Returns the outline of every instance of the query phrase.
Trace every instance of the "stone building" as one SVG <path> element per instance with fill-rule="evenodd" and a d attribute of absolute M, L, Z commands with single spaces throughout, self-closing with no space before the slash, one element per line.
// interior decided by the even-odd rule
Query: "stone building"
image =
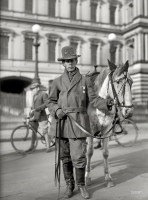
<path fill-rule="evenodd" d="M 1 55 L 0 70 L 1 88 L 3 92 L 16 93 L 21 93 L 30 83 L 34 76 L 35 64 L 35 51 L 33 45 L 35 36 L 31 29 L 34 24 L 38 24 L 42 27 L 39 36 L 39 42 L 40 44 L 38 58 L 39 76 L 43 85 L 49 87 L 49 82 L 60 75 L 64 69 L 61 63 L 57 62 L 57 58 L 61 56 L 61 48 L 66 45 L 72 45 L 81 56 L 79 60 L 78 66 L 82 74 L 86 74 L 93 69 L 93 65 L 99 65 L 98 70 L 107 66 L 107 59 L 110 59 L 117 64 L 126 62 L 128 59 L 130 64 L 129 71 L 133 79 L 133 95 L 137 104 L 147 104 L 148 98 L 148 0 L 1 0 L 1 25 L 0 29 L 1 39 Z M 110 33 L 116 33 L 116 39 L 111 42 L 107 39 Z"/>

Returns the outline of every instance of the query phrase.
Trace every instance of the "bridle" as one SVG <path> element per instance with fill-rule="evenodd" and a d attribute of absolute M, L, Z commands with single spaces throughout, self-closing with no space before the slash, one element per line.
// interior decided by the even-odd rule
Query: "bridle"
<path fill-rule="evenodd" d="M 111 88 L 112 88 L 114 100 L 116 100 L 118 108 L 119 107 L 132 108 L 133 106 L 133 104 L 128 106 L 126 105 L 125 104 L 125 91 L 126 83 L 128 83 L 131 89 L 132 82 L 131 84 L 129 77 L 128 79 L 127 75 L 127 71 L 126 74 L 123 74 L 123 77 L 117 80 L 114 80 L 113 82 L 113 75 L 114 71 L 111 71 L 109 74 L 109 80 L 111 84 Z M 118 82 L 122 80 L 123 79 L 125 80 L 120 89 L 118 92 L 118 94 L 116 91 L 114 85 L 115 82 Z M 120 103 L 119 98 L 120 97 L 118 97 L 121 92 L 123 93 L 123 101 L 124 102 Z"/>

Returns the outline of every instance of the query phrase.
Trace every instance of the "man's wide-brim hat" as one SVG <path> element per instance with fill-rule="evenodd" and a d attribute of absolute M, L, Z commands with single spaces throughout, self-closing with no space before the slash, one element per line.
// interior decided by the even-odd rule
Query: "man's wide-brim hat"
<path fill-rule="evenodd" d="M 56 60 L 61 61 L 62 61 L 76 58 L 81 56 L 82 55 L 78 55 L 74 52 L 74 48 L 71 46 L 67 46 L 63 47 L 61 51 L 62 51 L 62 58 L 59 58 Z"/>
<path fill-rule="evenodd" d="M 31 90 L 35 88 L 40 87 L 40 84 L 38 83 L 35 83 L 31 84 L 30 88 Z"/>

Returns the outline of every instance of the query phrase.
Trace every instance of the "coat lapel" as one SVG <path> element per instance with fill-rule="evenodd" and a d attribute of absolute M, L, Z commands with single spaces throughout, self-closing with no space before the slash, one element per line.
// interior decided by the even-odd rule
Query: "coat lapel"
<path fill-rule="evenodd" d="M 67 91 L 70 84 L 70 81 L 66 72 L 66 70 L 65 70 L 62 76 L 62 80 L 63 86 L 64 86 Z"/>

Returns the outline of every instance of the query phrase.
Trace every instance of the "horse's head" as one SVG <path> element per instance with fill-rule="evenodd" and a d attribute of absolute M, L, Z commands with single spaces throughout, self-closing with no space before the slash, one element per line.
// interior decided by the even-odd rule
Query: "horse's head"
<path fill-rule="evenodd" d="M 128 70 L 129 64 L 127 60 L 125 64 L 122 64 L 118 66 L 117 66 L 108 60 L 109 68 L 110 72 L 109 77 L 109 82 L 108 93 L 111 98 L 116 99 L 116 101 L 118 105 L 122 110 L 122 113 L 124 117 L 126 117 L 131 114 L 132 114 L 133 110 L 132 97 L 131 87 L 133 82 L 128 72 Z"/>

